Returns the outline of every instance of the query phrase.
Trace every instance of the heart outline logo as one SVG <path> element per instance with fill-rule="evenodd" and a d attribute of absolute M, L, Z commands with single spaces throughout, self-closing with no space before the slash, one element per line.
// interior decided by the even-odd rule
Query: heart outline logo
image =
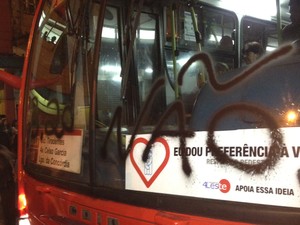
<path fill-rule="evenodd" d="M 138 165 L 137 164 L 134 158 L 134 157 L 133 153 L 137 144 L 142 143 L 146 145 L 148 144 L 148 140 L 144 138 L 140 137 L 140 138 L 135 139 L 134 144 L 133 142 L 132 150 L 130 153 L 130 159 L 133 166 L 142 180 L 146 187 L 149 188 L 159 175 L 165 167 L 167 164 L 170 157 L 170 149 L 168 144 L 166 140 L 162 138 L 161 137 L 156 139 L 154 143 L 158 142 L 162 144 L 164 147 L 166 154 L 164 159 L 161 164 L 148 181 Z"/>

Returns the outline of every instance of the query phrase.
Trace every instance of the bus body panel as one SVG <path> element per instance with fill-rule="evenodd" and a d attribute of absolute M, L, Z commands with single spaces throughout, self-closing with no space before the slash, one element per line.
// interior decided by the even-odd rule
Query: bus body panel
<path fill-rule="evenodd" d="M 79 195 L 73 192 L 69 192 L 54 186 L 50 187 L 30 177 L 25 177 L 26 179 L 24 184 L 29 206 L 28 211 L 30 220 L 32 225 L 50 224 L 101 224 L 108 225 L 112 224 L 141 225 L 151 224 L 164 225 L 177 225 L 216 224 L 222 225 L 231 224 L 237 224 L 244 225 L 249 223 L 233 222 L 228 222 L 214 219 L 191 216 L 146 208 L 127 205 L 106 200 L 97 199 L 83 195 Z"/>

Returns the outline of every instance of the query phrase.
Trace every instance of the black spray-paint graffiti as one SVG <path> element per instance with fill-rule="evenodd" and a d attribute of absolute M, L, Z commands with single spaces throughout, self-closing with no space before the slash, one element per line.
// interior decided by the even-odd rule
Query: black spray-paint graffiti
<path fill-rule="evenodd" d="M 58 138 L 59 138 L 63 137 L 64 133 L 73 131 L 74 127 L 74 113 L 72 109 L 71 105 L 65 105 L 63 110 L 61 114 L 59 107 L 59 103 L 57 99 L 52 99 L 48 101 L 47 107 L 52 107 L 55 109 L 55 113 L 45 121 L 42 122 L 46 125 L 44 125 L 44 130 L 46 135 L 54 135 Z M 39 118 L 39 103 L 38 98 L 34 97 L 31 102 L 32 106 L 32 117 L 35 118 Z M 33 130 L 31 132 L 31 137 L 33 138 L 37 137 L 37 136 L 39 132 L 38 130 L 40 127 L 39 123 L 40 123 L 39 119 L 34 119 L 32 122 L 31 127 L 27 127 Z M 60 123 L 62 128 L 60 129 L 59 127 Z"/>
<path fill-rule="evenodd" d="M 208 130 L 207 141 L 207 146 L 214 152 L 216 160 L 222 164 L 227 164 L 239 169 L 248 173 L 256 174 L 260 174 L 264 173 L 268 169 L 273 168 L 277 163 L 279 161 L 283 146 L 283 138 L 276 121 L 267 111 L 254 105 L 249 104 L 245 103 L 239 103 L 226 106 L 214 115 L 209 124 Z M 265 160 L 258 164 L 250 165 L 233 159 L 226 154 L 220 150 L 215 141 L 214 136 L 215 127 L 219 120 L 232 112 L 236 112 L 238 111 L 244 111 L 249 112 L 256 115 L 261 116 L 266 123 L 269 130 L 271 142 L 270 151 L 268 155 Z"/>
<path fill-rule="evenodd" d="M 211 149 L 216 160 L 222 164 L 227 164 L 247 173 L 254 174 L 259 174 L 263 173 L 267 170 L 275 167 L 279 160 L 282 149 L 283 141 L 283 137 L 279 130 L 279 126 L 273 116 L 264 109 L 257 106 L 245 103 L 236 103 L 225 107 L 221 109 L 212 116 L 207 129 L 208 133 L 207 138 L 207 146 Z M 214 134 L 216 126 L 219 120 L 233 111 L 245 111 L 254 115 L 258 115 L 263 118 L 270 132 L 271 145 L 270 149 L 270 153 L 266 159 L 259 164 L 249 165 L 233 159 L 224 153 L 220 151 L 215 140 Z M 183 103 L 180 99 L 170 104 L 159 119 L 153 131 L 150 139 L 143 152 L 142 159 L 146 163 L 152 145 L 158 137 L 165 136 L 178 137 L 180 142 L 180 149 L 186 149 L 186 138 L 190 138 L 194 136 L 194 131 L 186 129 L 185 111 Z M 207 53 L 198 53 L 192 56 L 180 70 L 178 76 L 178 84 L 182 85 L 184 75 L 190 66 L 197 61 L 201 61 L 205 66 L 208 75 L 208 79 L 212 87 L 217 91 L 225 91 L 243 82 L 257 71 L 265 66 L 269 63 L 291 52 L 293 48 L 290 44 L 280 48 L 269 55 L 263 58 L 252 66 L 242 72 L 239 76 L 225 83 L 219 83 L 216 78 L 216 74 L 212 65 L 212 61 Z M 158 92 L 165 84 L 164 79 L 158 79 L 153 85 L 134 127 L 131 136 L 129 143 L 126 150 L 122 150 L 122 135 L 121 133 L 122 107 L 117 107 L 107 132 L 101 150 L 101 156 L 105 159 L 107 155 L 109 138 L 112 134 L 114 126 L 117 128 L 117 138 L 119 155 L 122 160 L 126 159 L 132 149 L 132 146 L 149 108 L 152 104 L 155 96 Z M 58 100 L 52 100 L 48 103 L 56 105 L 57 111 L 56 119 L 46 123 L 45 131 L 47 135 L 55 134 L 58 137 L 62 137 L 64 131 L 69 131 L 73 129 L 73 123 L 64 122 L 67 114 L 73 115 L 72 111 L 72 107 L 66 107 L 61 116 L 59 114 Z M 177 116 L 177 130 L 164 130 L 163 125 L 174 112 Z M 182 154 L 182 168 L 187 177 L 192 173 L 192 169 L 186 154 Z M 61 122 L 63 129 L 58 132 L 58 123 Z M 299 170 L 297 176 L 300 184 Z M 34 127 L 38 127 L 37 123 Z M 34 104 L 38 104 L 36 101 Z"/>
<path fill-rule="evenodd" d="M 194 132 L 185 129 L 185 112 L 182 101 L 175 101 L 170 105 L 160 118 L 157 124 L 152 133 L 152 135 L 143 153 L 142 159 L 145 163 L 147 161 L 148 157 L 151 147 L 157 138 L 161 136 L 166 136 L 179 137 L 181 147 L 184 148 L 186 144 L 186 137 L 194 137 Z M 121 133 L 121 128 L 122 108 L 118 107 L 114 115 L 108 131 L 106 135 L 105 140 L 101 149 L 102 156 L 106 158 L 107 150 L 108 152 L 107 145 L 108 141 L 113 129 L 115 123 L 117 126 L 117 135 L 119 154 L 121 158 L 125 160 L 129 154 L 132 148 L 133 143 L 136 136 L 149 107 L 150 107 L 156 92 L 164 85 L 164 79 L 158 79 L 152 87 L 145 104 L 141 111 L 140 115 L 133 130 L 131 138 L 125 152 L 122 152 Z M 162 129 L 163 124 L 168 118 L 168 117 L 176 111 L 179 123 L 178 124 L 178 130 L 167 131 Z M 185 174 L 190 175 L 192 171 L 190 165 L 186 156 L 182 156 L 182 168 Z"/>
<path fill-rule="evenodd" d="M 229 105 L 215 113 L 209 123 L 207 139 L 207 145 L 214 154 L 215 159 L 222 164 L 227 164 L 248 173 L 255 174 L 262 174 L 268 169 L 273 168 L 279 160 L 283 144 L 283 137 L 279 130 L 279 126 L 273 116 L 264 109 L 257 106 L 245 103 L 235 103 L 237 104 Z M 252 113 L 253 115 L 260 116 L 264 119 L 270 132 L 271 143 L 271 151 L 267 158 L 259 164 L 249 165 L 233 159 L 221 151 L 220 150 L 215 141 L 214 136 L 215 128 L 218 121 L 228 114 L 235 111 L 244 111 Z M 178 83 L 182 85 L 184 74 L 192 63 L 198 60 L 203 62 L 207 70 L 209 80 L 213 88 L 217 91 L 225 91 L 241 83 L 252 75 L 257 71 L 265 66 L 269 63 L 291 52 L 294 48 L 290 45 L 287 45 L 280 48 L 271 54 L 263 58 L 241 73 L 240 75 L 225 83 L 219 83 L 216 78 L 216 74 L 213 68 L 211 60 L 207 54 L 203 53 L 196 54 L 190 58 L 180 71 L 178 77 Z"/>
<path fill-rule="evenodd" d="M 217 161 L 223 164 L 227 164 L 248 173 L 255 174 L 261 174 L 275 166 L 279 160 L 283 145 L 283 137 L 279 130 L 279 126 L 273 116 L 264 109 L 247 103 L 238 103 L 233 105 L 230 105 L 222 109 L 214 115 L 213 115 L 208 128 L 207 145 L 213 152 Z M 260 163 L 255 165 L 246 164 L 233 159 L 224 153 L 220 151 L 214 139 L 214 133 L 217 122 L 224 116 L 233 111 L 246 111 L 262 117 L 265 121 L 269 129 L 271 142 L 270 153 L 266 159 Z M 185 129 L 185 113 L 183 103 L 179 100 L 170 105 L 158 122 L 147 145 L 144 150 L 142 159 L 145 163 L 151 148 L 156 138 L 163 136 L 167 136 L 178 137 L 180 141 L 180 148 L 185 150 L 186 140 L 187 137 L 193 137 L 194 135 L 193 131 Z M 256 71 L 260 69 L 267 64 L 287 54 L 292 51 L 292 46 L 288 45 L 282 47 L 276 51 L 259 61 L 240 74 L 237 78 L 233 79 L 226 83 L 222 84 L 217 81 L 210 57 L 205 53 L 199 53 L 192 56 L 182 68 L 179 73 L 178 78 L 179 85 L 182 85 L 184 75 L 191 64 L 197 61 L 202 61 L 207 69 L 209 80 L 213 88 L 218 91 L 225 91 L 239 84 L 250 76 Z M 156 91 L 163 85 L 161 80 L 160 80 L 154 84 L 134 129 L 126 151 L 123 155 L 120 148 L 120 155 L 126 158 L 130 151 L 137 132 L 141 125 L 142 119 L 151 103 Z M 106 148 L 108 139 L 111 134 L 113 125 L 117 121 L 119 146 L 121 146 L 121 142 L 120 119 L 122 114 L 122 110 L 120 107 L 116 112 L 109 130 L 106 137 L 105 142 L 101 150 L 104 157 L 105 157 L 107 149 Z M 177 131 L 167 131 L 161 130 L 163 124 L 168 116 L 174 111 L 178 114 L 179 122 Z M 182 168 L 186 175 L 190 175 L 192 171 L 186 153 L 181 155 L 182 159 Z"/>

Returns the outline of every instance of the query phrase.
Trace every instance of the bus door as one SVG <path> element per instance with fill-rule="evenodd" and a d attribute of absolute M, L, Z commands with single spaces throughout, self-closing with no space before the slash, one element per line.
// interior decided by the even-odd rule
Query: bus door
<path fill-rule="evenodd" d="M 133 53 L 132 63 L 135 67 L 130 67 L 130 73 L 120 75 L 122 70 L 121 57 L 123 48 L 120 48 L 122 35 L 118 17 L 120 17 L 119 11 L 113 7 L 107 7 L 107 10 L 113 15 L 113 19 L 109 20 L 105 19 L 104 23 L 100 55 L 100 60 L 97 77 L 96 128 L 97 133 L 96 142 L 96 161 L 96 185 L 112 187 L 123 190 L 125 177 L 124 152 L 119 152 L 118 128 L 123 133 L 131 133 L 139 115 L 149 100 L 150 95 L 152 104 L 147 107 L 139 132 L 145 132 L 151 130 L 161 115 L 166 106 L 164 89 L 160 87 L 161 90 L 155 90 L 155 95 L 151 93 L 151 89 L 154 83 L 159 77 L 163 77 L 162 64 L 162 59 L 160 55 L 160 40 L 159 19 L 158 14 L 146 12 L 141 12 L 138 20 L 134 48 L 129 50 Z M 106 155 L 105 159 L 100 159 L 103 157 L 102 153 Z"/>

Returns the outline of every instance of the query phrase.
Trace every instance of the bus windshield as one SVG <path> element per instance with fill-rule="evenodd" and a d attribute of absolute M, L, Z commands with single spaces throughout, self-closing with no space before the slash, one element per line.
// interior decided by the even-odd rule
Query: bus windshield
<path fill-rule="evenodd" d="M 34 224 L 46 224 L 53 220 L 58 224 L 137 224 L 191 224 L 198 224 L 206 219 L 205 225 L 214 222 L 224 224 L 271 224 L 275 220 L 292 223 L 300 218 L 299 156 L 299 144 L 296 137 L 299 131 L 299 89 L 297 85 L 300 81 L 298 43 L 281 43 L 281 32 L 274 17 L 267 20 L 248 14 L 242 15 L 232 10 L 221 8 L 219 3 L 203 1 L 178 1 L 140 0 L 128 1 L 116 0 L 108 1 L 46 0 L 41 2 L 35 20 L 24 74 L 25 80 L 21 106 L 23 126 L 22 131 L 20 169 L 23 175 L 21 179 L 28 202 L 28 212 Z M 249 64 L 245 57 L 251 57 L 256 60 Z M 258 48 L 251 51 L 252 44 Z"/>

